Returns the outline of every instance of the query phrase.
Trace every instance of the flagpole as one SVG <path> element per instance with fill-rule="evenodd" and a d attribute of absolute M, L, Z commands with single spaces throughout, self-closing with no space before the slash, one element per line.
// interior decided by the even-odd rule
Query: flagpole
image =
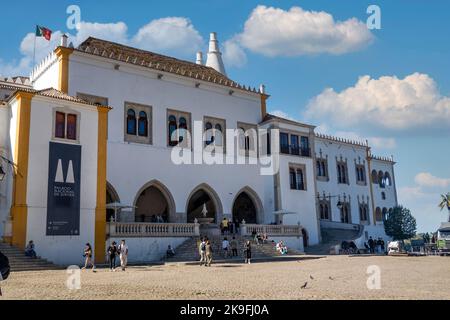
<path fill-rule="evenodd" d="M 37 35 L 36 37 L 36 32 L 35 30 L 34 37 L 34 43 L 33 58 L 33 63 L 32 68 L 33 70 L 35 66 L 35 62 L 36 48 L 36 41 Z"/>

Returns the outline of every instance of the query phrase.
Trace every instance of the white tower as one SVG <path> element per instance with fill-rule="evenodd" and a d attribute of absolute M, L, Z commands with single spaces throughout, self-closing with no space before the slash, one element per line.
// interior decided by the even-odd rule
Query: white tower
<path fill-rule="evenodd" d="M 212 32 L 211 34 L 210 32 L 209 51 L 207 54 L 206 66 L 211 67 L 217 71 L 221 73 L 226 76 L 226 73 L 222 58 L 222 55 L 219 49 L 219 47 L 216 33 Z"/>

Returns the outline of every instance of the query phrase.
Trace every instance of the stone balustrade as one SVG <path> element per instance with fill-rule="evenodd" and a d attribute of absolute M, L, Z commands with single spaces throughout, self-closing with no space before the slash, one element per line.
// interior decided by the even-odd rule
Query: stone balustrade
<path fill-rule="evenodd" d="M 195 223 L 135 223 L 115 222 L 111 222 L 106 224 L 106 233 L 111 237 L 185 237 L 200 236 L 199 224 Z"/>
<path fill-rule="evenodd" d="M 271 225 L 249 224 L 241 224 L 241 235 L 246 236 L 250 235 L 255 231 L 260 234 L 266 234 L 269 236 L 302 236 L 302 227 L 299 225 Z"/>

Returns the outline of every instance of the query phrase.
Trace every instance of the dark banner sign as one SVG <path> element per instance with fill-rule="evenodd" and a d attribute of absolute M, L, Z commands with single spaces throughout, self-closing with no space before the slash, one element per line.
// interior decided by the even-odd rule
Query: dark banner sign
<path fill-rule="evenodd" d="M 56 236 L 79 235 L 80 219 L 80 188 L 81 166 L 81 146 L 51 142 L 50 141 L 49 156 L 48 198 L 47 205 L 47 227 L 46 234 L 49 236 Z"/>

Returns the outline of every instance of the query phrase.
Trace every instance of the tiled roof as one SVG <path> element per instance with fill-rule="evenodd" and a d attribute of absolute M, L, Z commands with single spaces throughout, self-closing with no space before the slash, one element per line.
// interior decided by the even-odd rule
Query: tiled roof
<path fill-rule="evenodd" d="M 210 67 L 179 59 L 115 43 L 91 37 L 79 45 L 76 50 L 82 52 L 91 54 L 114 60 L 141 66 L 156 70 L 167 72 L 183 76 L 222 85 L 255 93 L 260 93 L 256 89 L 241 85 Z"/>
<path fill-rule="evenodd" d="M 0 88 L 14 89 L 14 93 L 11 94 L 10 98 L 14 96 L 18 92 L 32 93 L 33 94 L 51 98 L 58 99 L 81 104 L 89 105 L 97 107 L 98 105 L 87 101 L 64 93 L 56 89 L 52 88 L 45 89 L 41 90 L 37 90 L 29 88 L 23 88 L 13 87 L 2 84 L 0 84 Z M 111 109 L 111 107 L 107 106 L 101 106 L 106 107 Z"/>

